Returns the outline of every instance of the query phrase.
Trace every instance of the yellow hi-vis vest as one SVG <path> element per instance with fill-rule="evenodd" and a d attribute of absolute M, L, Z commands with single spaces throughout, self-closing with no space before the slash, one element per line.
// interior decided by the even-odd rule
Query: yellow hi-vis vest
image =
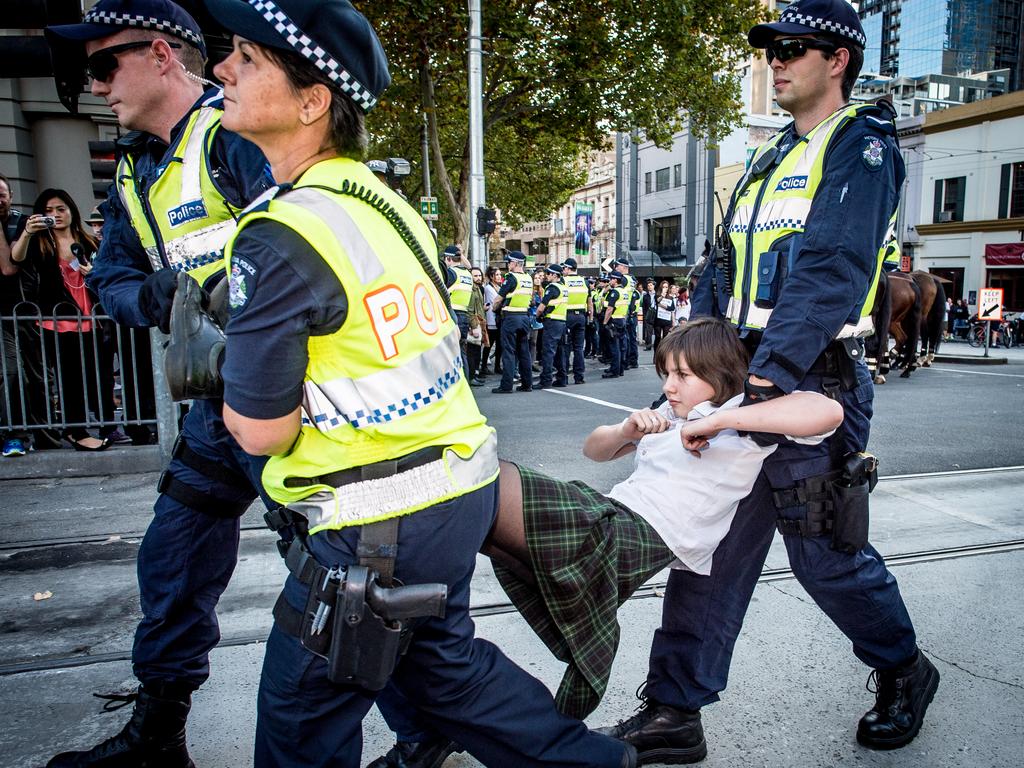
<path fill-rule="evenodd" d="M 558 296 L 550 302 L 549 307 L 551 308 L 546 317 L 553 320 L 562 321 L 566 320 L 568 304 L 568 292 L 565 286 L 560 283 L 553 283 L 549 284 L 555 287 L 558 292 Z"/>
<path fill-rule="evenodd" d="M 473 282 L 472 272 L 460 266 L 455 266 L 451 268 L 457 278 L 454 284 L 448 288 L 452 310 L 464 312 L 468 311 L 472 294 Z"/>
<path fill-rule="evenodd" d="M 587 304 L 588 288 L 585 278 L 579 275 L 566 275 L 563 279 L 564 284 L 568 292 L 567 303 L 567 310 L 585 310 Z"/>
<path fill-rule="evenodd" d="M 611 319 L 626 319 L 628 316 L 628 310 L 630 302 L 629 295 L 625 287 L 614 288 L 619 294 L 612 312 Z"/>
<path fill-rule="evenodd" d="M 501 306 L 502 311 L 513 313 L 523 313 L 527 312 L 533 297 L 533 280 L 530 274 L 516 272 L 508 272 L 516 281 L 516 288 L 505 297 Z"/>
<path fill-rule="evenodd" d="M 607 292 L 600 289 L 594 289 L 591 294 L 594 310 L 596 315 L 600 315 L 603 311 L 605 307 L 605 293 Z"/>
<path fill-rule="evenodd" d="M 882 247 L 882 253 L 883 269 L 888 272 L 897 271 L 901 269 L 901 264 L 902 250 L 898 239 L 895 232 L 897 212 L 894 212 L 890 220 L 889 226 Z"/>
<path fill-rule="evenodd" d="M 397 213 L 427 254 L 434 252 L 434 241 L 423 219 L 361 163 L 345 158 L 335 158 L 314 164 L 287 192 L 265 194 L 247 210 L 233 239 L 227 244 L 225 261 L 230 275 L 232 246 L 250 223 L 269 218 L 301 235 L 337 276 L 346 293 L 349 308 L 342 326 L 332 334 L 309 337 L 300 433 L 288 452 L 270 458 L 261 478 L 269 496 L 307 517 L 310 532 L 364 524 L 411 513 L 470 492 L 496 479 L 498 472 L 496 441 L 463 376 L 458 330 L 437 287 L 396 230 L 375 207 L 337 190 L 345 182 L 355 192 L 377 195 Z M 429 447 L 444 447 L 439 458 L 395 475 L 332 487 L 321 482 L 306 484 L 302 481 L 355 467 L 396 459 Z"/>
<path fill-rule="evenodd" d="M 193 112 L 172 149 L 173 159 L 166 164 L 143 198 L 138 188 L 132 159 L 127 154 L 120 159 L 116 174 L 116 185 L 120 199 L 155 271 L 165 267 L 188 273 L 202 285 L 212 276 L 223 271 L 223 248 L 234 231 L 239 211 L 230 206 L 211 175 L 209 152 L 220 123 L 222 110 L 209 104 L 222 98 L 218 92 Z"/>
<path fill-rule="evenodd" d="M 784 237 L 802 233 L 815 194 L 822 180 L 824 159 L 830 142 L 840 129 L 863 112 L 878 112 L 878 107 L 863 104 L 843 107 L 821 122 L 793 146 L 771 172 L 748 183 L 741 181 L 734 195 L 730 234 L 735 254 L 735 271 L 727 313 L 728 319 L 739 328 L 761 330 L 767 325 L 787 267 L 788 254 L 774 249 L 775 244 Z M 882 243 L 878 243 L 877 261 L 872 277 L 858 306 L 859 316 L 841 329 L 836 338 L 867 336 L 874 332 L 870 314 L 874 301 L 883 255 Z M 757 150 L 750 166 L 779 142 L 781 132 Z"/>

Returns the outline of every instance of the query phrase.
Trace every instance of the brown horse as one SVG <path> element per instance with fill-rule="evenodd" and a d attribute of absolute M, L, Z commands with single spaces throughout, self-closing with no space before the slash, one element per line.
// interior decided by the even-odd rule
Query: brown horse
<path fill-rule="evenodd" d="M 909 274 L 921 290 L 921 314 L 920 323 L 921 355 L 917 363 L 923 367 L 929 367 L 935 356 L 943 337 L 945 325 L 946 299 L 945 292 L 939 278 L 927 272 L 916 270 Z"/>
<path fill-rule="evenodd" d="M 892 352 L 892 368 L 903 367 L 902 378 L 907 378 L 917 367 L 917 347 L 920 333 L 921 315 L 921 290 L 911 276 L 898 272 L 886 273 L 887 283 L 886 295 L 890 305 L 890 320 L 888 330 L 884 339 L 880 339 L 880 349 L 887 349 L 889 333 L 895 340 L 895 346 Z M 884 377 L 876 383 L 884 383 Z"/>

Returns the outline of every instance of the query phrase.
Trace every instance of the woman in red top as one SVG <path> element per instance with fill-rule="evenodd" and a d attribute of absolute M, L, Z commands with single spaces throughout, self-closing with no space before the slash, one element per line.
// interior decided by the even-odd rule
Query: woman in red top
<path fill-rule="evenodd" d="M 59 373 L 60 397 L 64 427 L 63 435 L 76 450 L 97 451 L 108 447 L 109 441 L 91 436 L 85 427 L 87 408 L 91 409 L 101 421 L 112 421 L 114 416 L 112 362 L 105 353 L 99 325 L 93 318 L 96 298 L 85 284 L 85 277 L 92 268 L 90 257 L 97 248 L 97 241 L 83 226 L 78 208 L 67 192 L 59 189 L 45 189 L 37 198 L 22 234 L 12 247 L 12 260 L 26 263 L 37 278 L 36 301 L 44 319 L 40 322 L 46 355 L 44 363 Z"/>

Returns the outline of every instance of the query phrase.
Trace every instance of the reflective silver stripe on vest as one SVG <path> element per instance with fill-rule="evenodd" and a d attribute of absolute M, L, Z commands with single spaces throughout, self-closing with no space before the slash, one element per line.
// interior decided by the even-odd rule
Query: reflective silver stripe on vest
<path fill-rule="evenodd" d="M 326 191 L 307 187 L 299 187 L 285 193 L 279 199 L 306 209 L 321 219 L 344 249 L 362 285 L 367 285 L 380 277 L 384 272 L 384 267 L 374 249 L 346 210 L 329 196 Z"/>
<path fill-rule="evenodd" d="M 299 501 L 289 503 L 287 507 L 307 517 L 310 531 L 322 526 L 338 527 L 390 517 L 408 510 L 415 510 L 482 486 L 498 473 L 497 441 L 493 431 L 469 459 L 462 459 L 451 449 L 445 450 L 443 458 L 389 477 L 353 483 L 336 488 L 332 491 L 321 491 Z"/>
<path fill-rule="evenodd" d="M 222 221 L 182 235 L 166 242 L 164 248 L 168 265 L 176 271 L 188 271 L 222 259 L 225 246 L 237 227 L 235 219 L 227 219 Z"/>
<path fill-rule="evenodd" d="M 326 433 L 346 423 L 357 429 L 400 419 L 443 397 L 446 392 L 460 380 L 463 367 L 459 346 L 459 330 L 455 327 L 440 344 L 400 367 L 379 371 L 358 379 L 343 377 L 319 384 L 309 381 L 304 384 L 304 411 L 302 423 Z"/>
<path fill-rule="evenodd" d="M 202 199 L 202 189 L 201 180 L 204 161 L 206 135 L 212 122 L 218 117 L 220 111 L 205 107 L 200 110 L 199 115 L 182 153 L 182 167 L 181 190 L 179 199 L 182 203 Z"/>
<path fill-rule="evenodd" d="M 874 332 L 873 323 L 870 316 L 860 318 L 856 324 L 848 323 L 841 328 L 835 339 L 840 339 L 853 337 L 858 338 L 870 335 Z M 747 323 L 757 326 L 762 329 L 766 329 L 773 310 L 769 308 L 764 308 L 751 304 L 747 311 Z M 734 325 L 738 324 L 741 302 L 731 297 L 727 310 L 727 317 Z"/>

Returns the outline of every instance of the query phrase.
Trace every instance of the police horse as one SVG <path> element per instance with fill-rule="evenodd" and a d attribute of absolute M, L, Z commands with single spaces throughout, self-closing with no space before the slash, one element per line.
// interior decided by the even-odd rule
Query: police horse
<path fill-rule="evenodd" d="M 906 275 L 894 272 L 881 274 L 872 312 L 874 335 L 867 340 L 866 359 L 876 384 L 884 384 L 886 375 L 890 369 L 903 368 L 902 378 L 907 378 L 917 367 L 917 348 L 921 327 L 921 291 L 917 284 Z M 889 345 L 890 335 L 895 341 L 895 347 L 890 351 Z"/>

